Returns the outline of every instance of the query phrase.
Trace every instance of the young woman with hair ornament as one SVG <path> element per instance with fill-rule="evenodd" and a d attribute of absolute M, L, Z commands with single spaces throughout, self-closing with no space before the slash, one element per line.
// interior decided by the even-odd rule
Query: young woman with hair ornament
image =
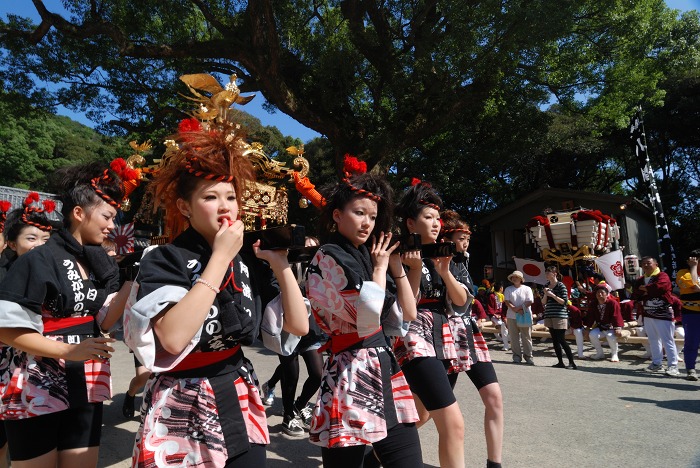
<path fill-rule="evenodd" d="M 386 337 L 400 332 L 403 322 L 416 318 L 415 300 L 390 230 L 392 214 L 392 191 L 384 178 L 364 173 L 367 166 L 346 154 L 345 177 L 326 192 L 321 217 L 321 246 L 307 270 L 307 294 L 313 314 L 322 331 L 328 335 L 331 354 L 324 366 L 322 383 L 310 428 L 310 441 L 322 447 L 323 465 L 329 467 L 363 467 L 366 446 L 371 444 L 377 457 L 384 467 L 423 467 L 422 454 L 415 422 L 419 419 L 405 379 Z"/>
<path fill-rule="evenodd" d="M 100 246 L 112 227 L 123 193 L 120 179 L 101 163 L 69 167 L 59 173 L 64 227 L 44 244 L 18 257 L 11 272 L 0 285 L 0 341 L 11 346 L 10 364 L 1 381 L 10 382 L 1 389 L 3 406 L 0 415 L 7 428 L 12 465 L 18 467 L 51 466 L 97 466 L 102 419 L 102 402 L 111 398 L 109 358 L 114 350 L 111 345 L 114 340 L 103 335 L 120 318 L 128 291 L 125 287 L 118 295 L 118 267 Z M 38 208 L 22 214 L 22 221 L 31 225 Z"/>
<path fill-rule="evenodd" d="M 265 412 L 258 389 L 258 381 L 251 362 L 245 358 L 241 346 L 251 344 L 258 336 L 263 311 L 266 307 L 281 309 L 284 315 L 284 330 L 297 335 L 305 335 L 308 329 L 307 310 L 284 251 L 259 250 L 259 242 L 254 245 L 254 257 L 240 255 L 243 242 L 243 224 L 239 217 L 239 201 L 245 181 L 254 179 L 253 166 L 243 155 L 246 144 L 235 125 L 224 122 L 214 128 L 204 129 L 193 119 L 188 119 L 174 138 L 180 145 L 167 164 L 155 174 L 151 187 L 164 212 L 167 228 L 173 243 L 152 249 L 143 256 L 132 294 L 133 302 L 125 316 L 125 340 L 141 363 L 152 372 L 143 393 L 142 422 L 137 434 L 132 459 L 133 467 L 162 467 L 166 459 L 199 466 L 236 467 L 265 466 L 266 446 L 270 442 Z"/>
<path fill-rule="evenodd" d="M 464 467 L 464 420 L 453 391 L 455 379 L 451 379 L 447 374 L 469 369 L 472 363 L 471 354 L 466 350 L 458 351 L 449 317 L 451 309 L 465 309 L 472 298 L 468 286 L 456 279 L 450 268 L 451 256 L 428 259 L 411 259 L 406 262 L 409 269 L 407 274 L 418 303 L 417 319 L 411 322 L 407 335 L 396 340 L 394 349 L 413 393 L 420 416 L 419 426 L 433 418 L 438 431 L 439 441 L 438 451 L 441 467 Z M 404 240 L 410 234 L 420 234 L 422 244 L 436 243 L 441 229 L 440 214 L 442 201 L 431 185 L 414 178 L 412 184 L 405 192 L 397 207 L 397 213 L 401 220 L 401 231 Z"/>
<path fill-rule="evenodd" d="M 482 334 L 467 308 L 466 310 L 455 309 L 449 320 L 455 336 L 455 343 L 459 349 L 470 353 L 473 363 L 466 373 L 479 393 L 485 408 L 484 419 L 484 430 L 486 441 L 488 468 L 500 468 L 504 427 L 503 400 L 495 369 L 491 361 L 487 345 Z M 470 243 L 471 233 L 470 227 L 455 211 L 445 210 L 441 214 L 442 223 L 441 237 L 456 244 L 457 253 L 466 254 Z M 450 265 L 450 269 L 457 280 L 469 287 L 473 282 L 468 270 L 468 256 L 465 262 L 459 264 L 453 260 Z M 456 383 L 458 373 L 452 372 L 448 377 Z"/>

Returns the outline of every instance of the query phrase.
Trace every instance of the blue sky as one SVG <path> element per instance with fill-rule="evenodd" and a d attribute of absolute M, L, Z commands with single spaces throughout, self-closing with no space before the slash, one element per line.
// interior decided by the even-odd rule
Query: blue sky
<path fill-rule="evenodd" d="M 264 125 L 276 126 L 283 134 L 299 138 L 305 142 L 318 136 L 318 133 L 300 124 L 290 117 L 283 113 L 278 111 L 272 114 L 263 109 L 264 96 L 259 92 L 255 99 L 245 106 L 245 110 L 260 119 Z M 34 7 L 30 0 L 0 0 L 0 16 L 4 19 L 9 12 L 38 20 L 38 16 Z M 694 9 L 700 9 L 700 0 L 665 0 L 669 7 L 683 11 Z M 56 110 L 58 114 L 67 116 L 89 126 L 94 125 L 85 116 L 62 107 Z M 50 11 L 61 12 L 63 8 L 60 0 L 44 0 L 44 3 Z"/>

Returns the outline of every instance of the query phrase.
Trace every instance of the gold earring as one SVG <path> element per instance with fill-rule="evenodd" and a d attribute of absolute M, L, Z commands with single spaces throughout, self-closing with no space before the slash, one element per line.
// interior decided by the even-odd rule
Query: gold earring
<path fill-rule="evenodd" d="M 330 229 L 330 232 L 336 232 L 337 230 L 337 224 L 334 222 Z"/>

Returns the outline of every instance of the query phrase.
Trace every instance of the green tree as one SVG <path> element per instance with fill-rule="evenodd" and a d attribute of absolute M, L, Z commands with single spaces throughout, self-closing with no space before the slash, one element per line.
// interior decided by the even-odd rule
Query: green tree
<path fill-rule="evenodd" d="M 49 186 L 47 176 L 64 166 L 94 160 L 108 161 L 118 154 L 121 142 L 108 139 L 98 134 L 92 129 L 64 117 L 58 117 L 43 110 L 34 108 L 26 99 L 6 93 L 0 93 L 0 111 L 4 115 L 13 117 L 3 119 L 0 123 L 0 138 L 3 142 L 0 161 L 0 185 L 4 185 L 37 190 L 48 190 Z"/>
<path fill-rule="evenodd" d="M 552 94 L 563 103 L 572 103 L 578 92 L 598 97 L 593 108 L 598 119 L 621 124 L 637 103 L 659 103 L 662 96 L 655 87 L 661 76 L 656 66 L 658 38 L 666 35 L 676 18 L 661 0 L 563 0 L 558 2 L 434 0 L 410 1 L 344 0 L 226 2 L 131 0 L 92 1 L 64 0 L 69 16 L 50 12 L 41 0 L 33 2 L 42 19 L 38 26 L 23 18 L 10 17 L 0 25 L 0 44 L 4 48 L 2 81 L 12 88 L 48 105 L 60 103 L 76 109 L 90 109 L 90 116 L 106 128 L 151 133 L 164 127 L 173 128 L 173 118 L 180 115 L 175 91 L 183 91 L 175 76 L 190 72 L 238 73 L 244 91 L 260 90 L 273 106 L 329 138 L 338 166 L 345 152 L 363 156 L 371 166 L 394 166 L 399 155 L 419 148 L 426 140 L 448 129 L 459 115 L 478 121 L 522 98 L 537 107 L 548 102 Z M 57 91 L 38 90 L 32 77 L 63 84 Z"/>

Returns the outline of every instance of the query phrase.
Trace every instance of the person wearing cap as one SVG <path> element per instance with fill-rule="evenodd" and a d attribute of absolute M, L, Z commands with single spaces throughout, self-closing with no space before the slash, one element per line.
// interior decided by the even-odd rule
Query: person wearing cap
<path fill-rule="evenodd" d="M 531 289 L 524 285 L 524 277 L 522 272 L 515 270 L 508 276 L 508 280 L 513 284 L 506 289 L 504 295 L 505 296 L 504 303 L 508 308 L 506 318 L 513 354 L 513 362 L 517 363 L 521 363 L 524 355 L 525 361 L 528 365 L 534 365 L 534 361 L 532 355 L 532 341 L 531 332 L 532 316 L 531 307 L 534 301 L 534 296 Z M 517 321 L 518 315 L 523 315 L 526 322 L 529 318 L 530 325 L 520 326 Z"/>
<path fill-rule="evenodd" d="M 601 337 L 605 335 L 611 350 L 611 356 L 610 360 L 613 362 L 619 362 L 617 337 L 621 336 L 622 329 L 624 324 L 619 304 L 610 294 L 611 288 L 606 282 L 602 281 L 594 287 L 595 300 L 590 303 L 587 319 L 590 328 L 589 337 L 591 343 L 596 350 L 596 354 L 590 358 L 594 360 L 600 360 L 604 359 L 604 352 L 601 343 Z"/>
<path fill-rule="evenodd" d="M 634 286 L 633 298 L 643 303 L 643 314 L 644 328 L 648 337 L 648 346 L 651 352 L 652 363 L 645 369 L 649 372 L 659 372 L 663 370 L 663 349 L 666 353 L 668 366 L 665 373 L 670 376 L 680 376 L 678 369 L 678 356 L 674 338 L 675 327 L 673 321 L 673 312 L 671 307 L 672 299 L 672 283 L 670 277 L 664 272 L 660 271 L 657 260 L 652 257 L 642 257 L 641 264 L 644 275 L 635 281 Z"/>
<path fill-rule="evenodd" d="M 676 280 L 680 290 L 680 297 L 682 304 L 682 321 L 685 332 L 684 341 L 684 358 L 687 374 L 686 379 L 690 381 L 698 381 L 695 365 L 700 345 L 700 282 L 698 276 L 698 258 L 700 258 L 700 248 L 692 251 L 687 261 L 688 265 L 688 269 L 683 269 L 678 272 Z"/>

